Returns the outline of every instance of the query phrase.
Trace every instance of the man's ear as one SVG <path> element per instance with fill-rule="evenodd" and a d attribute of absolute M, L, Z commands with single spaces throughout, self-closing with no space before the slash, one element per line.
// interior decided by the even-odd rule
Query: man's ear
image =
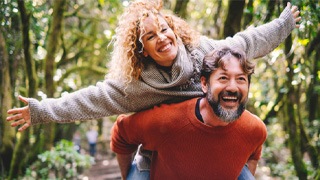
<path fill-rule="evenodd" d="M 202 75 L 200 81 L 201 79 L 201 83 L 202 91 L 206 94 L 208 90 L 207 83 L 207 79 L 203 76 Z"/>

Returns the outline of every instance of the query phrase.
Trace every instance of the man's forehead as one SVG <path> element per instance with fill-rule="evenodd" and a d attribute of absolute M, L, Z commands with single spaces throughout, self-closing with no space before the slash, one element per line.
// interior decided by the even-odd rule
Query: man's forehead
<path fill-rule="evenodd" d="M 231 57 L 227 59 L 224 59 L 223 63 L 216 69 L 217 72 L 226 74 L 229 73 L 235 73 L 240 74 L 247 75 L 243 69 L 242 65 L 241 64 L 239 59 L 233 56 L 229 56 Z"/>

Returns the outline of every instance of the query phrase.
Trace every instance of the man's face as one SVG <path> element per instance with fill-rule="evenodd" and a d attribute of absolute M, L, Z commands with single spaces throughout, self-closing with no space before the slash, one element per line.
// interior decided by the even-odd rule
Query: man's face
<path fill-rule="evenodd" d="M 239 118 L 245 109 L 245 105 L 248 99 L 249 83 L 248 75 L 244 73 L 242 69 L 238 59 L 232 56 L 225 64 L 225 69 L 219 68 L 210 75 L 209 83 L 207 81 L 207 91 L 206 97 L 215 114 L 223 121 L 229 123 L 234 121 Z"/>
<path fill-rule="evenodd" d="M 174 33 L 170 27 L 168 25 L 164 18 L 160 16 L 157 16 L 159 23 L 157 22 L 156 17 L 152 16 L 150 16 L 143 20 L 143 26 L 145 31 L 143 34 L 142 39 L 143 45 L 144 43 L 143 54 L 145 56 L 149 56 L 156 61 L 159 65 L 166 66 L 170 66 L 173 64 L 173 60 L 177 57 L 178 47 L 177 40 Z"/>

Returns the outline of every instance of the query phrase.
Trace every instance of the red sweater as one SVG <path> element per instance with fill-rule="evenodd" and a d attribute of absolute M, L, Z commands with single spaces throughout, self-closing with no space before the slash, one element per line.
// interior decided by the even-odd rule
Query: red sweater
<path fill-rule="evenodd" d="M 119 116 L 112 130 L 111 149 L 115 152 L 121 154 L 128 154 L 134 152 L 139 144 L 143 144 L 144 149 L 154 151 L 151 166 L 150 179 L 157 179 L 161 180 L 166 179 L 188 179 L 192 180 L 209 179 L 228 179 L 232 180 L 237 178 L 248 159 L 258 160 L 261 157 L 262 145 L 266 139 L 267 133 L 264 123 L 256 116 L 247 111 L 244 112 L 238 120 L 223 127 L 211 127 L 204 124 L 198 120 L 195 114 L 195 107 L 197 98 L 180 103 L 168 105 L 164 104 L 142 112 L 129 116 Z"/>

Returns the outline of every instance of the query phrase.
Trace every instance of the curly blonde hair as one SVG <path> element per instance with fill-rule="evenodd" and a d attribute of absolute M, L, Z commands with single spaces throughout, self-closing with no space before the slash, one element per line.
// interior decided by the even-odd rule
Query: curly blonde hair
<path fill-rule="evenodd" d="M 132 2 L 125 10 L 125 11 L 119 19 L 118 25 L 114 39 L 114 45 L 113 49 L 112 56 L 109 66 L 109 72 L 107 76 L 109 78 L 120 80 L 126 84 L 128 84 L 134 79 L 140 79 L 142 70 L 145 63 L 147 63 L 146 58 L 142 55 L 141 51 L 143 48 L 143 46 L 140 35 L 141 30 L 140 27 L 143 27 L 142 22 L 145 18 L 151 15 L 155 15 L 155 17 L 162 16 L 167 22 L 169 26 L 173 31 L 175 33 L 176 37 L 181 39 L 184 45 L 190 48 L 195 47 L 199 44 L 199 33 L 189 27 L 189 25 L 182 19 L 174 15 L 170 14 L 163 14 L 159 11 L 162 9 L 162 0 L 137 0 Z"/>

